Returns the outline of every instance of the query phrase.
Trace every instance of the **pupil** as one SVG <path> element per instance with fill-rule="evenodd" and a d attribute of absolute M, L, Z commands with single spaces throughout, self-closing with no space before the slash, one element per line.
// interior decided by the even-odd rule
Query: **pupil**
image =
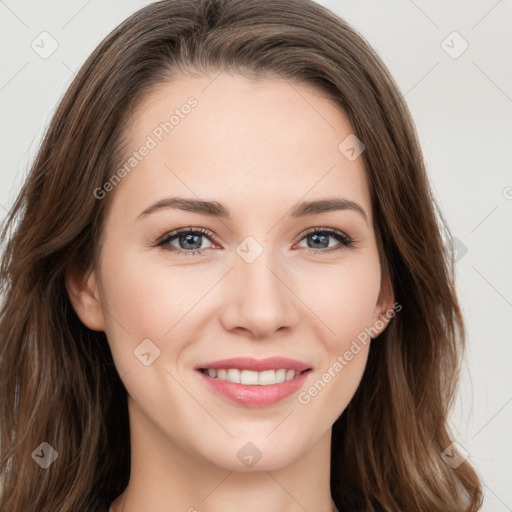
<path fill-rule="evenodd" d="M 187 244 L 191 244 L 194 246 L 187 248 L 195 249 L 199 249 L 201 245 L 200 240 L 202 235 L 187 234 L 180 237 L 180 240 Z M 329 235 L 323 234 L 318 234 L 316 233 L 308 236 L 309 239 L 312 240 L 317 249 L 319 245 L 323 248 L 328 247 L 328 241 Z"/>
<path fill-rule="evenodd" d="M 199 249 L 201 244 L 201 243 L 197 241 L 201 238 L 201 235 L 187 234 L 181 237 L 182 240 L 185 239 L 185 243 L 191 243 L 195 246 L 191 247 L 187 247 L 190 248 L 195 249 Z M 195 239 L 195 242 L 190 242 L 189 238 Z"/>
<path fill-rule="evenodd" d="M 320 240 L 317 239 L 322 238 L 324 243 L 323 245 L 322 243 L 322 247 L 328 247 L 328 242 L 326 245 L 325 242 L 328 237 L 328 235 L 324 235 L 314 234 L 309 236 L 314 240 L 314 243 L 316 243 Z"/>

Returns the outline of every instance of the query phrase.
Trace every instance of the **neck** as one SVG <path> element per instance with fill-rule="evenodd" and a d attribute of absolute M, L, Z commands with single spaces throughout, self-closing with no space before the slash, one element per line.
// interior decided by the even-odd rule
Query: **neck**
<path fill-rule="evenodd" d="M 175 443 L 155 425 L 149 421 L 129 398 L 131 455 L 132 463 L 129 483 L 124 493 L 115 500 L 109 512 L 133 512 L 144 510 L 155 512 L 166 512 L 170 510 L 221 512 L 228 510 L 242 510 L 246 512 L 304 512 L 337 512 L 330 495 L 330 458 L 331 430 L 327 431 L 311 449 L 294 460 L 292 456 L 286 465 L 275 461 L 272 468 L 263 457 L 250 470 L 238 471 L 215 464 L 190 447 Z"/>

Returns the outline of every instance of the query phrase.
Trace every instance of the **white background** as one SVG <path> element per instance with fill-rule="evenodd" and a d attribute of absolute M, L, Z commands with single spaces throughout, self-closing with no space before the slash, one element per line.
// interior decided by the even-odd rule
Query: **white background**
<path fill-rule="evenodd" d="M 433 188 L 460 249 L 457 267 L 457 285 L 468 328 L 468 348 L 459 397 L 452 415 L 452 424 L 459 442 L 469 453 L 469 458 L 483 479 L 486 498 L 483 510 L 487 512 L 512 511 L 512 438 L 512 340 L 508 323 L 512 320 L 512 231 L 511 227 L 512 199 L 511 151 L 512 145 L 512 4 L 510 0 L 453 1 L 387 0 L 324 0 L 319 2 L 346 19 L 368 40 L 390 69 L 407 101 L 416 123 Z M 1 105 L 0 150 L 2 161 L 0 180 L 0 216 L 4 216 L 18 191 L 57 103 L 79 67 L 104 36 L 129 15 L 149 2 L 140 0 L 94 0 L 0 1 L 0 49 L 1 55 L 0 100 Z M 53 55 L 43 60 L 30 45 L 45 30 L 59 43 Z M 457 58 L 453 58 L 442 48 L 442 42 L 456 30 L 470 47 Z M 452 35 L 446 41 L 455 53 L 462 48 L 463 41 Z"/>

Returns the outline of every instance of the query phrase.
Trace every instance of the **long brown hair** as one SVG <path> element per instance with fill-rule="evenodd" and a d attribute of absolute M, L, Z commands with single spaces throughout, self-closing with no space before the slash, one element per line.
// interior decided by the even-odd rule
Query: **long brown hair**
<path fill-rule="evenodd" d="M 361 156 L 367 173 L 382 267 L 390 278 L 396 301 L 404 307 L 371 347 L 367 367 L 355 396 L 332 429 L 331 493 L 340 510 L 448 512 L 477 511 L 482 503 L 480 480 L 468 461 L 453 469 L 441 456 L 452 441 L 446 419 L 455 395 L 464 343 L 464 325 L 454 289 L 453 262 L 444 252 L 440 229 L 447 229 L 429 187 L 420 146 L 408 108 L 387 68 L 369 44 L 345 21 L 311 0 L 164 0 L 138 10 L 108 35 L 85 62 L 58 106 L 28 176 L 2 227 L 1 287 L 3 302 L 0 317 L 0 433 L 0 509 L 4 512 L 68 512 L 105 510 L 127 485 L 130 472 L 130 450 L 126 391 L 114 366 L 105 333 L 90 330 L 79 321 L 65 289 L 65 274 L 72 265 L 84 269 L 94 268 L 104 216 L 112 193 L 99 200 L 94 192 L 107 182 L 125 159 L 123 137 L 130 112 L 148 92 L 182 71 L 217 73 L 230 69 L 244 75 L 280 77 L 294 83 L 311 84 L 337 102 L 366 148 Z M 59 456 L 47 470 L 35 463 L 34 450 L 50 450 L 45 441 Z"/>

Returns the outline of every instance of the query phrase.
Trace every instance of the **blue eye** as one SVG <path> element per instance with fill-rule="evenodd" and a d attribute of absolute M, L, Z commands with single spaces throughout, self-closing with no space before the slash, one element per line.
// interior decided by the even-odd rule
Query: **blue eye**
<path fill-rule="evenodd" d="M 171 232 L 165 235 L 155 245 L 169 251 L 186 255 L 201 255 L 206 248 L 199 248 L 202 244 L 202 239 L 206 238 L 212 241 L 216 241 L 215 237 L 210 231 L 200 228 L 188 228 Z M 304 238 L 317 246 L 315 247 L 306 247 L 308 251 L 314 253 L 324 253 L 347 248 L 353 245 L 353 240 L 340 231 L 329 228 L 315 228 L 302 235 L 301 242 Z M 329 239 L 335 239 L 340 243 L 332 248 L 329 244 Z M 176 240 L 178 243 L 178 248 L 170 243 Z"/>
<path fill-rule="evenodd" d="M 173 252 L 182 253 L 186 255 L 192 255 L 201 254 L 204 249 L 197 249 L 197 247 L 201 245 L 201 239 L 205 237 L 213 238 L 209 231 L 201 228 L 194 229 L 192 228 L 179 230 L 166 234 L 157 244 L 157 246 L 162 246 L 167 250 Z M 183 245 L 184 248 L 180 247 L 176 248 L 169 243 L 177 239 L 179 245 Z M 187 245 L 192 249 L 195 249 L 191 251 L 187 249 Z"/>
<path fill-rule="evenodd" d="M 313 244 L 317 244 L 317 247 L 309 248 L 308 246 L 307 249 L 314 253 L 323 252 L 331 252 L 331 250 L 338 250 L 352 246 L 354 242 L 346 235 L 340 231 L 329 228 L 317 229 L 319 228 L 315 228 L 309 231 L 304 234 L 302 239 L 310 240 Z M 328 239 L 337 239 L 340 243 L 338 246 L 330 247 Z M 322 250 L 323 247 L 329 250 Z M 317 248 L 320 247 L 320 250 Z"/>

